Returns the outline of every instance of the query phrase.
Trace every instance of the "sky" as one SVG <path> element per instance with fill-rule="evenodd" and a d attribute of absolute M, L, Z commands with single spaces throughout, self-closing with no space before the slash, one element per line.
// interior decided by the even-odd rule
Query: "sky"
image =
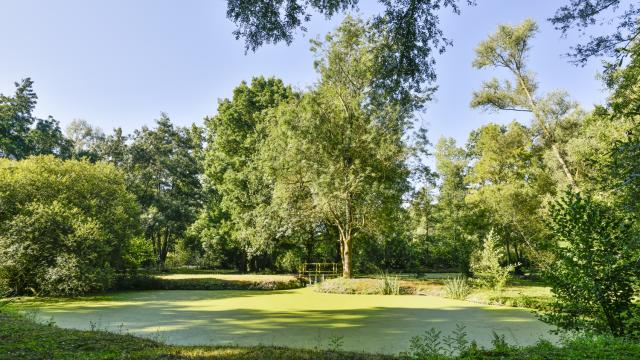
<path fill-rule="evenodd" d="M 307 26 L 308 33 L 299 33 L 292 45 L 266 45 L 255 52 L 245 53 L 243 42 L 232 35 L 235 25 L 226 18 L 226 0 L 0 0 L 0 32 L 3 36 L 0 55 L 0 93 L 12 94 L 14 81 L 31 76 L 39 98 L 35 113 L 40 117 L 53 116 L 65 126 L 74 119 L 84 119 L 108 133 L 118 126 L 128 133 L 146 124 L 150 126 L 163 110 L 178 125 L 202 124 L 204 117 L 215 115 L 218 99 L 230 97 L 235 86 L 258 75 L 275 76 L 301 90 L 311 86 L 316 79 L 308 39 L 324 34 L 337 26 L 344 15 L 328 20 L 316 14 Z M 515 118 L 513 113 L 494 114 L 468 108 L 472 92 L 497 73 L 472 68 L 475 47 L 502 23 L 516 24 L 529 17 L 539 22 L 540 32 L 532 44 L 529 67 L 536 72 L 542 91 L 564 89 L 587 110 L 604 101 L 606 94 L 596 76 L 602 67 L 599 61 L 593 61 L 584 67 L 576 67 L 563 55 L 580 39 L 572 35 L 563 39 L 547 20 L 562 2 L 555 0 L 480 0 L 475 7 L 465 7 L 459 16 L 444 10 L 441 15 L 442 29 L 454 44 L 445 54 L 437 57 L 438 91 L 425 110 L 417 115 L 418 125 L 427 127 L 433 142 L 442 136 L 453 137 L 463 144 L 470 131 L 489 122 L 505 123 Z M 360 14 L 367 16 L 377 11 L 376 1 L 361 0 Z M 519 119 L 525 123 L 528 119 L 520 114 Z"/>

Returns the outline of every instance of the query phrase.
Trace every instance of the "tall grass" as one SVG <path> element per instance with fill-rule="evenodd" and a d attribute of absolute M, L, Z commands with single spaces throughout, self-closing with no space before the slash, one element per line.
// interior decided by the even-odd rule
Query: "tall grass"
<path fill-rule="evenodd" d="M 445 280 L 444 288 L 445 296 L 453 299 L 464 300 L 470 293 L 471 289 L 466 278 L 462 276 L 456 276 Z"/>
<path fill-rule="evenodd" d="M 397 276 L 392 276 L 386 273 L 381 273 L 378 285 L 378 293 L 384 295 L 400 295 L 400 281 Z"/>

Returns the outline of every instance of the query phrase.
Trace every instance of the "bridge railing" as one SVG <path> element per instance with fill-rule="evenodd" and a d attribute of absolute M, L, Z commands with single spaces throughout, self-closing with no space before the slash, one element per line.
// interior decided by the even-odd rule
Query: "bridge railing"
<path fill-rule="evenodd" d="M 340 264 L 338 263 L 303 263 L 299 270 L 299 276 L 303 278 L 307 279 L 310 284 L 323 281 L 329 278 L 334 278 L 339 276 Z"/>

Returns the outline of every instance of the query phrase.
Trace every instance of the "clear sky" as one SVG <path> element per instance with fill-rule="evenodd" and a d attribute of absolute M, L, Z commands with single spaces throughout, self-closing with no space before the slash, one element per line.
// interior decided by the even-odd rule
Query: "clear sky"
<path fill-rule="evenodd" d="M 218 99 L 228 97 L 239 82 L 257 75 L 276 76 L 300 89 L 310 86 L 316 78 L 307 39 L 327 32 L 339 24 L 341 16 L 328 21 L 321 16 L 315 16 L 306 35 L 300 34 L 292 45 L 266 45 L 255 53 L 244 54 L 244 44 L 232 36 L 234 25 L 226 17 L 226 0 L 0 0 L 0 32 L 3 36 L 0 55 L 0 93 L 13 93 L 13 82 L 25 77 L 33 78 L 39 99 L 36 114 L 41 117 L 52 115 L 65 126 L 73 119 L 84 119 L 108 132 L 119 126 L 129 133 L 144 124 L 151 124 L 161 111 L 167 112 L 175 123 L 182 125 L 201 124 L 204 116 L 215 114 Z M 538 21 L 541 31 L 533 44 L 531 67 L 538 75 L 542 90 L 565 89 L 587 109 L 604 100 L 601 82 L 595 77 L 601 66 L 597 60 L 583 68 L 573 66 L 562 56 L 577 39 L 563 39 L 546 20 L 562 2 L 555 0 L 479 0 L 479 5 L 473 8 L 464 7 L 461 17 L 443 12 L 442 25 L 447 36 L 454 40 L 454 46 L 438 59 L 439 88 L 436 98 L 418 118 L 429 129 L 432 142 L 441 136 L 452 136 L 464 143 L 469 131 L 487 122 L 505 122 L 514 118 L 515 114 L 486 114 L 468 107 L 472 91 L 493 74 L 489 71 L 478 71 L 471 67 L 475 46 L 502 23 L 517 23 L 530 16 Z M 373 0 L 361 0 L 361 12 L 366 15 L 375 10 Z"/>

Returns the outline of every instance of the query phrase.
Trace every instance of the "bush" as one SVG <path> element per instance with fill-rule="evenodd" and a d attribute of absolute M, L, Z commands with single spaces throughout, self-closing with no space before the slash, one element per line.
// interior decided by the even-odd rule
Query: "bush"
<path fill-rule="evenodd" d="M 119 277 L 115 287 L 122 290 L 284 290 L 304 287 L 306 283 L 301 279 L 292 277 L 287 279 L 283 278 L 271 278 L 267 276 L 263 278 L 252 278 L 248 274 L 246 279 L 230 279 L 210 277 L 178 278 L 162 277 L 144 274 L 135 274 L 133 275 Z"/>
<path fill-rule="evenodd" d="M 136 230 L 137 208 L 134 198 L 125 190 L 123 175 L 112 166 L 105 164 L 92 164 L 82 161 L 62 161 L 49 156 L 31 158 L 21 161 L 0 160 L 0 242 L 0 282 L 16 294 L 68 295 L 73 296 L 91 291 L 104 290 L 111 285 L 116 271 L 124 269 L 127 265 L 125 257 L 131 235 Z"/>
<path fill-rule="evenodd" d="M 590 197 L 583 197 L 578 194 L 568 193 L 551 207 L 549 226 L 557 245 L 554 250 L 556 258 L 555 262 L 547 269 L 546 274 L 557 300 L 553 303 L 551 312 L 545 315 L 542 319 L 565 329 L 592 330 L 600 332 L 607 332 L 615 336 L 640 336 L 638 305 L 633 304 L 634 284 L 640 276 L 640 269 L 637 262 L 640 257 L 640 245 L 639 240 L 632 230 L 630 221 L 610 206 L 598 203 Z"/>
<path fill-rule="evenodd" d="M 464 300 L 470 294 L 471 290 L 466 278 L 461 276 L 457 276 L 455 277 L 446 279 L 444 284 L 444 288 L 445 296 L 453 299 Z"/>
<path fill-rule="evenodd" d="M 416 294 L 417 290 L 416 286 L 409 282 L 400 280 L 394 277 L 387 280 L 384 286 L 384 279 L 365 278 L 357 279 L 334 278 L 323 281 L 316 284 L 316 291 L 326 293 L 348 294 L 369 295 L 378 295 L 385 294 L 385 290 L 389 294 Z"/>
<path fill-rule="evenodd" d="M 492 229 L 484 240 L 483 248 L 472 257 L 471 268 L 474 274 L 480 281 L 483 286 L 489 287 L 496 291 L 502 291 L 508 280 L 511 272 L 515 269 L 515 265 L 501 266 L 500 261 L 503 256 L 502 249 L 499 247 L 497 238 Z"/>

